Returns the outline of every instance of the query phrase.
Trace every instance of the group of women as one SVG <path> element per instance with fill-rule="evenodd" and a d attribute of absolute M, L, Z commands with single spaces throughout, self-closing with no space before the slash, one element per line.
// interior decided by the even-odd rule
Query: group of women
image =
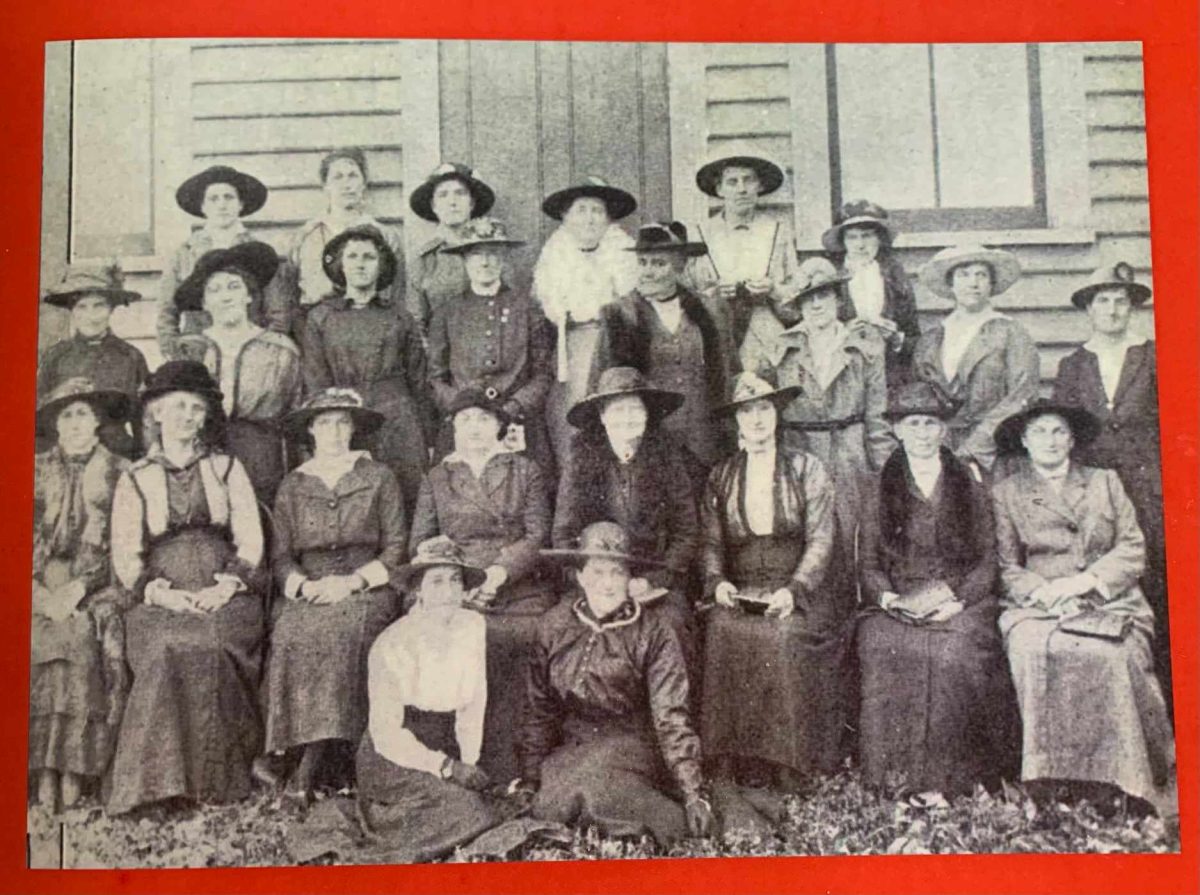
<path fill-rule="evenodd" d="M 160 368 L 149 374 L 140 353 L 108 331 L 111 309 L 132 299 L 117 271 L 72 269 L 45 299 L 71 311 L 74 333 L 40 360 L 29 772 L 39 801 L 69 805 L 94 786 L 112 814 L 171 799 L 240 799 L 256 779 L 307 805 L 316 787 L 356 772 L 359 840 L 415 859 L 440 854 L 517 812 L 667 841 L 711 832 L 736 812 L 737 787 L 775 780 L 786 789 L 838 768 L 852 750 L 869 782 L 953 793 L 1006 778 L 1095 781 L 1155 802 L 1175 761 L 1160 677 L 1168 674 L 1157 424 L 1153 343 L 1130 335 L 1130 310 L 1150 297 L 1127 264 L 1102 269 L 1071 298 L 1093 324 L 1093 338 L 1062 363 L 1053 401 L 1038 400 L 1039 356 L 1031 336 L 992 301 L 1021 278 L 1013 253 L 966 244 L 942 250 L 921 268 L 920 282 L 955 308 L 921 332 L 912 283 L 891 253 L 896 231 L 885 210 L 865 200 L 847 204 L 822 239 L 829 255 L 798 262 L 790 230 L 759 207 L 785 179 L 780 166 L 750 151 L 726 152 L 701 166 L 695 181 L 721 208 L 693 231 L 675 221 L 643 225 L 634 238 L 617 223 L 637 208 L 633 196 L 593 176 L 548 196 L 542 210 L 562 224 L 545 243 L 526 292 L 505 267 L 516 239 L 489 213 L 496 194 L 464 165 L 443 164 L 409 196 L 414 214 L 437 225 L 437 234 L 407 266 L 396 232 L 367 214 L 368 161 L 353 149 L 331 152 L 319 166 L 329 208 L 302 229 L 282 259 L 241 222 L 269 198 L 260 181 L 230 167 L 210 167 L 179 187 L 179 207 L 204 221 L 172 258 L 159 311 Z"/>

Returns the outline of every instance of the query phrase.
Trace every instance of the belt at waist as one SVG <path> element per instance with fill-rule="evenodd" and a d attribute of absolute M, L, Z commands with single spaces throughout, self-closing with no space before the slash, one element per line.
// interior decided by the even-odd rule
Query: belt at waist
<path fill-rule="evenodd" d="M 783 420 L 782 424 L 786 429 L 815 432 L 830 431 L 837 431 L 858 424 L 862 424 L 866 418 L 860 414 L 837 419 L 809 421 L 797 421 Z"/>
<path fill-rule="evenodd" d="M 378 554 L 378 549 L 367 545 L 346 545 L 333 548 L 316 548 L 304 550 L 299 557 L 299 563 L 307 576 L 314 577 L 323 577 L 329 575 L 345 575 L 350 574 L 375 559 Z"/>
<path fill-rule="evenodd" d="M 572 714 L 565 718 L 563 724 L 563 742 L 574 744 L 602 739 L 615 735 L 626 736 L 632 735 L 653 741 L 653 734 L 646 719 L 630 717 L 599 719 L 591 719 Z"/>

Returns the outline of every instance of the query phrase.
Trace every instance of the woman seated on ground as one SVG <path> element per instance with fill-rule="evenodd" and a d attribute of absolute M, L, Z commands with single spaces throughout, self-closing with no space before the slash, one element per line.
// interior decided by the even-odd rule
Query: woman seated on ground
<path fill-rule="evenodd" d="M 449 408 L 454 437 L 454 451 L 429 471 L 421 486 L 409 541 L 410 549 L 439 534 L 448 536 L 461 548 L 468 562 L 485 570 L 486 580 L 471 592 L 470 606 L 486 614 L 488 639 L 487 658 L 489 709 L 485 727 L 483 767 L 496 779 L 509 780 L 516 776 L 514 731 L 525 710 L 525 666 L 536 636 L 538 618 L 557 601 L 551 583 L 541 573 L 539 551 L 548 544 L 550 517 L 545 481 L 537 464 L 526 456 L 505 450 L 502 439 L 510 421 L 496 400 L 477 388 L 460 391 Z"/>
<path fill-rule="evenodd" d="M 1023 723 L 1022 781 L 1093 781 L 1161 806 L 1173 796 L 1174 741 L 1151 654 L 1154 617 L 1137 581 L 1145 562 L 1144 540 L 1133 507 L 1115 471 L 1081 466 L 1071 459 L 1072 448 L 1094 439 L 1100 429 L 1094 416 L 1080 408 L 1041 401 L 1005 420 L 995 431 L 996 444 L 1005 453 L 1023 451 L 1029 456 L 1016 472 L 993 488 L 999 560 L 1004 594 L 1000 620 Z"/>
<path fill-rule="evenodd" d="M 730 402 L 717 410 L 717 415 L 736 415 L 741 448 L 712 469 L 701 504 L 702 548 L 706 592 L 717 604 L 706 625 L 702 734 L 707 754 L 719 760 L 719 777 L 731 777 L 735 760 L 757 759 L 768 763 L 780 773 L 782 786 L 794 787 L 797 774 L 835 771 L 845 712 L 845 638 L 829 626 L 822 583 L 832 551 L 834 489 L 821 462 L 810 454 L 783 447 L 777 440 L 778 413 L 799 388 L 777 389 L 751 372 L 738 375 Z"/>
<path fill-rule="evenodd" d="M 388 467 L 371 459 L 367 451 L 351 449 L 355 438 L 367 438 L 382 422 L 381 414 L 365 409 L 360 395 L 350 389 L 329 389 L 314 396 L 285 420 L 291 437 L 306 442 L 313 456 L 284 479 L 276 501 L 273 570 L 282 596 L 275 608 L 265 688 L 267 712 L 266 749 L 273 754 L 296 749 L 303 754 L 286 790 L 290 800 L 310 802 L 315 779 L 335 743 L 357 744 L 367 721 L 366 655 L 375 637 L 395 618 L 398 608 L 392 577 L 405 556 L 406 525 L 398 483 Z"/>
<path fill-rule="evenodd" d="M 221 392 L 203 365 L 193 360 L 170 361 L 154 372 L 142 394 L 142 416 L 147 425 L 148 454 L 120 478 L 114 494 L 112 519 L 113 571 L 134 606 L 125 615 L 127 656 L 133 679 L 113 761 L 109 814 L 120 814 L 138 806 L 178 796 L 205 801 L 234 801 L 250 793 L 250 766 L 262 743 L 257 693 L 263 640 L 261 563 L 264 540 L 253 489 L 241 463 L 220 450 L 224 417 Z"/>
<path fill-rule="evenodd" d="M 109 535 L 110 511 L 116 480 L 127 464 L 100 444 L 98 432 L 102 423 L 121 425 L 129 416 L 128 397 L 121 392 L 97 389 L 89 378 L 69 379 L 44 398 L 37 414 L 38 434 L 55 440 L 55 446 L 35 457 L 34 493 L 32 661 L 30 687 L 29 770 L 35 779 L 38 802 L 51 811 L 76 804 L 84 788 L 107 771 L 120 720 L 127 682 L 120 595 L 110 584 Z"/>
<path fill-rule="evenodd" d="M 630 596 L 631 574 L 647 564 L 630 554 L 628 537 L 619 525 L 605 521 L 587 526 L 580 537 L 578 549 L 545 551 L 547 555 L 578 563 L 575 578 L 582 593 L 563 601 L 543 616 L 529 677 L 529 709 L 524 722 L 520 748 L 521 778 L 517 788 L 531 794 L 533 816 L 547 820 L 596 826 L 610 836 L 639 836 L 649 831 L 663 848 L 685 835 L 707 836 L 714 831 L 714 814 L 704 794 L 700 741 L 691 717 L 689 679 L 679 634 L 657 606 L 644 606 Z"/>
<path fill-rule="evenodd" d="M 860 575 L 866 607 L 857 629 L 860 677 L 859 762 L 866 780 L 878 787 L 891 775 L 902 774 L 904 784 L 914 791 L 970 792 L 979 781 L 993 787 L 1014 771 L 1016 712 L 997 628 L 996 569 L 994 526 L 988 493 L 944 443 L 947 419 L 954 414 L 928 382 L 901 386 L 892 397 L 887 414 L 901 446 L 886 463 L 869 502 L 860 533 Z"/>

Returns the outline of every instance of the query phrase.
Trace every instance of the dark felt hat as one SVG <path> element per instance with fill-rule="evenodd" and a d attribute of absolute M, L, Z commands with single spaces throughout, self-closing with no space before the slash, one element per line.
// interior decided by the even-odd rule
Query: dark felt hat
<path fill-rule="evenodd" d="M 683 405 L 684 397 L 679 393 L 655 388 L 649 385 L 640 371 L 633 367 L 619 366 L 609 368 L 601 373 L 594 390 L 586 397 L 571 407 L 567 414 L 567 421 L 577 428 L 586 428 L 598 424 L 600 411 L 604 404 L 613 399 L 629 395 L 638 396 L 644 401 L 650 422 L 660 420 Z"/>
<path fill-rule="evenodd" d="M 581 564 L 589 559 L 605 559 L 623 562 L 633 568 L 661 568 L 664 564 L 659 561 L 632 554 L 628 535 L 623 527 L 613 521 L 599 521 L 591 524 L 583 529 L 574 548 L 545 549 L 540 551 L 542 556 L 559 561 Z"/>
<path fill-rule="evenodd" d="M 225 165 L 214 165 L 185 180 L 176 191 L 176 201 L 180 208 L 196 217 L 203 217 L 202 204 L 208 186 L 218 183 L 229 184 L 237 191 L 242 204 L 241 216 L 247 216 L 259 210 L 265 205 L 268 195 L 267 187 L 255 177 Z"/>
<path fill-rule="evenodd" d="M 760 196 L 769 194 L 777 190 L 783 184 L 785 177 L 783 168 L 775 162 L 742 143 L 717 148 L 698 170 L 695 179 L 698 187 L 706 194 L 716 197 L 718 185 L 725 169 L 732 166 L 748 168 L 755 171 L 760 181 Z"/>
<path fill-rule="evenodd" d="M 249 288 L 264 289 L 274 276 L 279 264 L 279 259 L 274 249 L 265 243 L 257 241 L 249 241 L 226 248 L 212 250 L 201 256 L 192 272 L 177 288 L 174 295 L 174 303 L 179 310 L 186 311 L 202 310 L 205 288 L 209 277 L 216 272 L 233 268 L 244 272 L 253 278 L 254 282 Z"/>
<path fill-rule="evenodd" d="M 803 391 L 801 386 L 792 386 L 778 388 L 766 379 L 751 372 L 740 372 L 735 378 L 732 385 L 730 398 L 728 402 L 715 408 L 711 413 L 715 416 L 725 416 L 735 413 L 737 409 L 749 403 L 763 399 L 771 400 L 779 411 Z"/>
<path fill-rule="evenodd" d="M 503 432 L 512 420 L 502 408 L 502 402 L 499 394 L 495 388 L 468 387 L 459 391 L 449 405 L 446 412 L 447 416 L 452 418 L 462 410 L 470 408 L 481 408 L 496 417 Z"/>
<path fill-rule="evenodd" d="M 377 431 L 384 421 L 384 415 L 366 408 L 362 398 L 358 392 L 352 389 L 335 387 L 326 389 L 311 396 L 297 409 L 288 414 L 283 421 L 283 428 L 289 438 L 301 438 L 306 436 L 309 423 L 316 417 L 325 412 L 334 411 L 347 411 L 354 421 L 355 436 L 365 436 Z"/>
<path fill-rule="evenodd" d="M 457 180 L 465 186 L 472 198 L 471 218 L 481 217 L 489 211 L 495 202 L 495 194 L 491 187 L 475 176 L 473 171 L 469 166 L 458 163 L 443 163 L 428 176 L 426 180 L 413 190 L 409 202 L 411 208 L 420 218 L 437 223 L 438 219 L 432 208 L 432 197 L 437 186 L 449 180 Z"/>
<path fill-rule="evenodd" d="M 606 205 L 610 219 L 615 221 L 631 214 L 637 207 L 637 202 L 632 194 L 608 184 L 602 177 L 589 175 L 582 178 L 578 183 L 553 193 L 546 197 L 542 205 L 543 212 L 551 218 L 561 220 L 574 201 L 579 198 L 588 197 L 600 199 Z"/>
<path fill-rule="evenodd" d="M 840 254 L 845 251 L 843 233 L 847 228 L 855 226 L 870 226 L 880 233 L 882 241 L 887 245 L 891 245 L 896 235 L 894 225 L 890 222 L 888 212 L 883 207 L 864 199 L 846 202 L 840 210 L 835 224 L 822 234 L 822 246 L 830 253 Z"/>
<path fill-rule="evenodd" d="M 924 381 L 916 381 L 894 388 L 889 396 L 885 417 L 894 422 L 911 415 L 930 416 L 945 420 L 951 418 L 956 411 L 953 401 L 937 386 L 932 383 Z"/>
<path fill-rule="evenodd" d="M 36 413 L 36 428 L 39 435 L 53 435 L 59 413 L 72 403 L 83 401 L 92 406 L 98 416 L 114 422 L 128 419 L 131 403 L 127 394 L 114 390 L 97 388 L 93 380 L 86 377 L 73 377 L 61 383 L 39 402 Z"/>
<path fill-rule="evenodd" d="M 702 242 L 689 242 L 687 228 L 683 223 L 675 221 L 649 223 L 638 228 L 635 245 L 625 250 L 641 253 L 678 253 L 691 257 L 707 254 L 707 245 Z"/>
<path fill-rule="evenodd" d="M 1075 291 L 1071 297 L 1072 304 L 1081 309 L 1086 309 L 1097 291 L 1110 288 L 1122 288 L 1126 290 L 1130 303 L 1135 306 L 1143 305 L 1151 296 L 1151 289 L 1145 285 L 1135 282 L 1135 273 L 1133 267 L 1126 262 L 1120 262 L 1101 267 L 1091 274 L 1086 285 Z"/>
<path fill-rule="evenodd" d="M 1087 410 L 1079 406 L 1066 404 L 1046 399 L 1038 399 L 1027 408 L 1004 419 L 995 430 L 994 439 L 999 451 L 1006 454 L 1023 453 L 1025 449 L 1021 439 L 1029 422 L 1039 417 L 1052 414 L 1062 417 L 1070 428 L 1077 448 L 1086 445 L 1099 435 L 1101 428 L 1099 420 Z"/>
<path fill-rule="evenodd" d="M 397 270 L 397 262 L 395 253 L 379 229 L 369 224 L 349 228 L 336 235 L 326 244 L 323 255 L 323 269 L 330 281 L 340 288 L 345 288 L 346 282 L 340 259 L 343 247 L 350 241 L 368 241 L 374 244 L 379 253 L 380 267 L 378 279 L 375 287 L 377 291 L 384 291 L 394 282 Z"/>
<path fill-rule="evenodd" d="M 468 563 L 458 545 L 446 535 L 439 535 L 421 542 L 418 546 L 416 554 L 409 563 L 397 569 L 395 577 L 397 583 L 402 589 L 410 591 L 415 588 L 426 570 L 437 567 L 456 567 L 462 570 L 464 589 L 471 590 L 481 585 L 486 578 L 484 571 Z"/>
<path fill-rule="evenodd" d="M 143 404 L 165 394 L 182 391 L 199 395 L 220 406 L 223 396 L 218 385 L 203 363 L 191 360 L 172 360 L 163 364 L 151 373 L 140 395 Z"/>
<path fill-rule="evenodd" d="M 139 293 L 124 289 L 123 273 L 119 265 L 115 262 L 103 267 L 92 267 L 72 264 L 59 282 L 47 290 L 44 299 L 45 303 L 70 310 L 84 295 L 95 294 L 104 296 L 112 307 L 138 301 L 143 297 Z"/>

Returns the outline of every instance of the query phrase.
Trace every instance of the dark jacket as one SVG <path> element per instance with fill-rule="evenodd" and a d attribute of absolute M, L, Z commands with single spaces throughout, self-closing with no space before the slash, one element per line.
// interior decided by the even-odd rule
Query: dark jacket
<path fill-rule="evenodd" d="M 914 350 L 921 333 L 914 290 L 911 279 L 901 263 L 895 257 L 880 255 L 877 260 L 884 286 L 884 301 L 882 316 L 896 323 L 904 337 L 898 350 L 888 350 L 886 356 L 887 379 L 893 386 L 910 378 Z M 857 312 L 850 294 L 849 283 L 845 282 L 840 287 L 839 319 L 845 321 L 857 317 Z M 843 259 L 839 259 L 838 268 L 844 272 Z"/>
<path fill-rule="evenodd" d="M 1082 347 L 1060 361 L 1053 394 L 1055 401 L 1083 407 L 1095 415 L 1102 424 L 1102 432 L 1093 443 L 1076 449 L 1080 462 L 1086 465 L 1116 469 L 1129 495 L 1139 510 L 1140 519 L 1148 513 L 1157 518 L 1161 529 L 1161 461 L 1155 342 L 1148 341 L 1128 349 L 1111 408 L 1104 389 L 1096 355 Z"/>
<path fill-rule="evenodd" d="M 425 243 L 418 251 L 407 298 L 410 311 L 423 332 L 428 332 L 434 311 L 447 301 L 460 296 L 469 289 L 469 281 L 461 255 L 440 251 L 449 244 L 445 238 L 439 235 Z"/>
<path fill-rule="evenodd" d="M 595 620 L 582 597 L 563 601 L 541 617 L 537 640 L 529 665 L 529 708 L 525 718 L 519 750 L 522 779 L 540 783 L 542 761 L 559 746 L 585 729 L 642 732 L 656 741 L 664 763 L 685 797 L 699 794 L 702 786 L 700 741 L 690 717 L 688 676 L 679 635 L 670 622 L 655 608 L 629 603 L 603 621 Z"/>
<path fill-rule="evenodd" d="M 860 530 L 859 555 L 861 579 L 865 598 L 876 605 L 885 591 L 902 595 L 934 580 L 943 580 L 962 603 L 970 605 L 984 601 L 995 603 L 997 566 L 995 528 L 989 496 L 967 467 L 947 449 L 942 448 L 942 473 L 931 499 L 927 499 L 912 479 L 905 451 L 900 447 L 887 461 L 872 491 L 870 509 L 863 516 Z"/>
<path fill-rule="evenodd" d="M 536 572 L 539 564 L 539 550 L 546 546 L 549 539 L 551 520 L 545 481 L 537 464 L 521 454 L 500 453 L 489 460 L 478 480 L 464 462 L 449 457 L 429 470 L 420 488 L 409 543 L 412 555 L 422 541 L 440 534 L 448 535 L 462 550 L 468 562 L 480 568 L 496 564 L 507 569 L 508 577 L 504 590 L 508 591 Z"/>
<path fill-rule="evenodd" d="M 663 562 L 667 568 L 653 570 L 645 576 L 655 586 L 679 587 L 698 555 L 698 527 L 696 503 L 685 449 L 666 433 L 648 430 L 635 457 L 627 464 L 620 464 L 602 430 L 577 434 L 570 462 L 560 480 L 552 538 L 555 548 L 571 548 L 584 528 L 593 522 L 611 520 L 626 529 L 633 554 Z"/>

